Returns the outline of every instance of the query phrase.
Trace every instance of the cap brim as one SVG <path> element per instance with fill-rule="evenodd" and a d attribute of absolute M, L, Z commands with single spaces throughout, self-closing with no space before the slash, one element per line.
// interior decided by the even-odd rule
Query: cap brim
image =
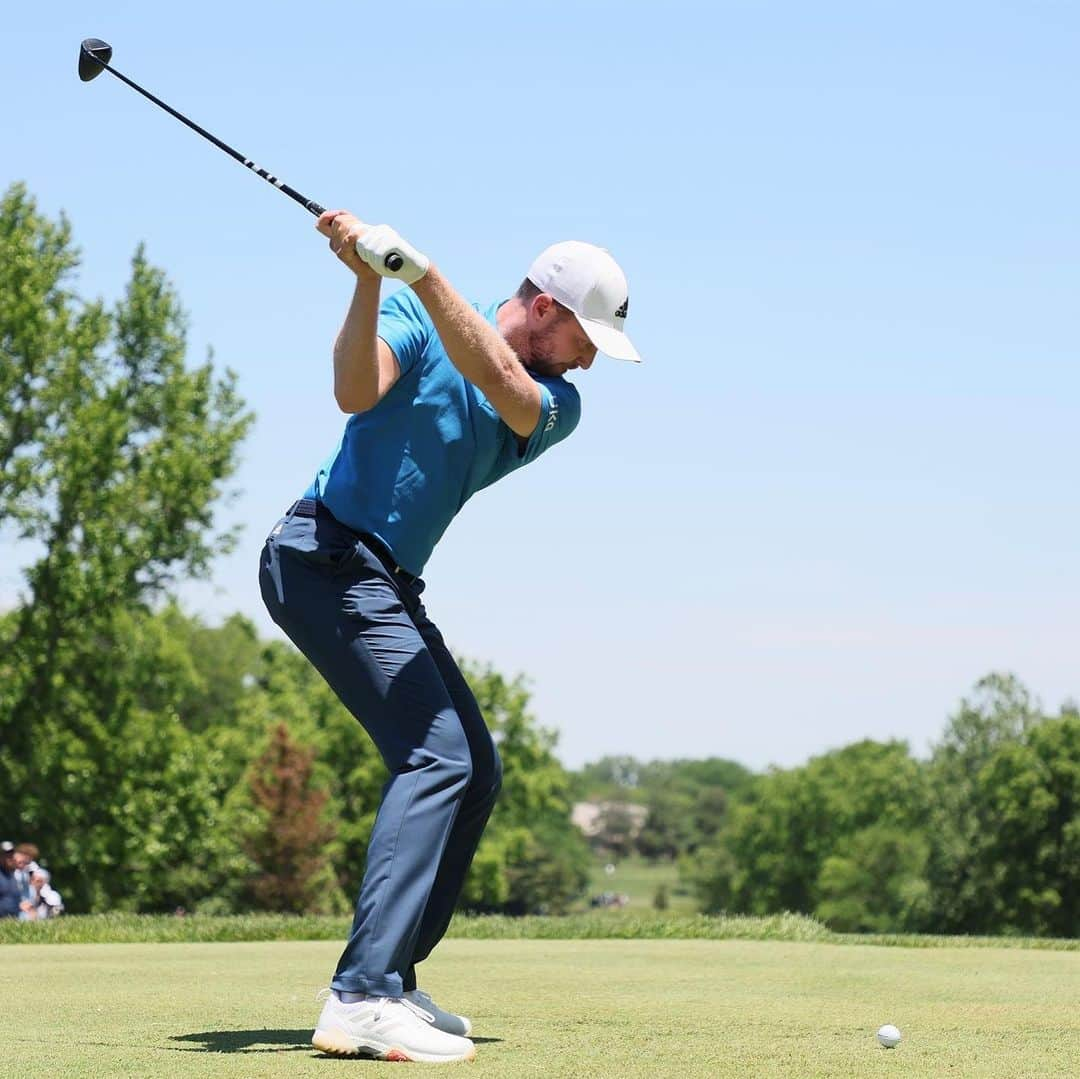
<path fill-rule="evenodd" d="M 633 344 L 625 333 L 597 321 L 585 319 L 578 316 L 578 322 L 598 351 L 612 358 L 641 364 L 641 358 Z"/>

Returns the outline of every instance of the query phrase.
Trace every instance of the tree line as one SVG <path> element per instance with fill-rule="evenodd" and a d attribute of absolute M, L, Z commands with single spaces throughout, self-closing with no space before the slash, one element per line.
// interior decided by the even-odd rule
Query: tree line
<path fill-rule="evenodd" d="M 260 640 L 251 622 L 237 615 L 211 628 L 171 600 L 178 578 L 207 576 L 212 555 L 237 539 L 214 524 L 251 419 L 230 372 L 187 361 L 185 314 L 164 273 L 136 250 L 125 294 L 113 306 L 79 297 L 73 280 L 80 260 L 68 221 L 43 215 L 25 188 L 14 184 L 0 201 L 0 531 L 32 551 L 20 600 L 0 617 L 0 825 L 14 839 L 35 841 L 57 871 L 69 910 L 291 910 L 345 912 L 356 892 L 385 770 L 364 732 L 306 661 L 284 642 Z M 466 673 L 500 745 L 506 781 L 462 895 L 470 909 L 516 913 L 565 910 L 587 890 L 591 852 L 569 817 L 575 800 L 601 805 L 597 842 L 608 856 L 674 860 L 706 912 L 806 912 L 843 931 L 1080 934 L 1080 714 L 1072 703 L 1045 715 L 1011 675 L 988 675 L 952 717 L 928 758 L 916 758 L 905 743 L 864 741 L 815 758 L 801 767 L 756 773 L 725 759 L 646 762 L 611 756 L 570 774 L 555 757 L 555 737 L 530 715 L 527 686 L 484 666 L 466 664 Z"/>
<path fill-rule="evenodd" d="M 640 763 L 628 757 L 610 757 L 586 767 L 575 777 L 576 793 L 606 805 L 595 840 L 609 853 L 674 858 L 704 911 L 761 915 L 790 911 L 812 914 L 839 931 L 1013 934 L 1072 937 L 1080 935 L 1080 711 L 1070 701 L 1055 714 L 1045 714 L 1014 675 L 991 674 L 980 681 L 947 722 L 942 736 L 926 759 L 915 758 L 906 742 L 862 741 L 816 757 L 799 767 L 752 774 L 727 760 Z M 631 830 L 626 805 L 636 803 L 648 809 L 641 828 Z"/>
<path fill-rule="evenodd" d="M 49 220 L 22 185 L 12 185 L 0 202 L 0 530 L 33 550 L 20 603 L 0 616 L 0 824 L 15 837 L 34 840 L 58 872 L 69 911 L 263 908 L 346 911 L 356 890 L 386 770 L 361 729 L 307 663 L 285 643 L 260 641 L 251 623 L 239 616 L 209 628 L 168 600 L 179 577 L 206 577 L 212 554 L 237 540 L 214 523 L 251 419 L 230 372 L 186 361 L 186 316 L 164 273 L 137 250 L 124 296 L 112 306 L 79 297 L 73 280 L 80 260 L 67 219 Z M 589 852 L 569 820 L 568 776 L 553 754 L 554 738 L 529 716 L 525 685 L 474 664 L 467 674 L 500 744 L 507 784 L 474 863 L 464 898 L 476 910 L 559 910 L 585 887 Z"/>

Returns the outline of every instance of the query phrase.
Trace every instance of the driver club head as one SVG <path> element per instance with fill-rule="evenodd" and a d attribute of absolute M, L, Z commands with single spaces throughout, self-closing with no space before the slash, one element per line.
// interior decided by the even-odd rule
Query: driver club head
<path fill-rule="evenodd" d="M 103 66 L 109 62 L 112 56 L 112 47 L 104 41 L 94 38 L 87 38 L 81 44 L 79 58 L 78 71 L 80 79 L 85 82 L 91 81 L 103 70 Z"/>

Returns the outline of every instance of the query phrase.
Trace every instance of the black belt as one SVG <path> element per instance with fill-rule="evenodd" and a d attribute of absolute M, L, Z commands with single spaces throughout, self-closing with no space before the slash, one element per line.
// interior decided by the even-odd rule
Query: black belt
<path fill-rule="evenodd" d="M 356 535 L 379 559 L 391 573 L 410 585 L 414 585 L 420 578 L 399 565 L 388 547 L 374 535 L 352 529 L 338 521 L 324 504 L 319 499 L 303 498 L 292 504 L 286 515 L 328 520 Z"/>

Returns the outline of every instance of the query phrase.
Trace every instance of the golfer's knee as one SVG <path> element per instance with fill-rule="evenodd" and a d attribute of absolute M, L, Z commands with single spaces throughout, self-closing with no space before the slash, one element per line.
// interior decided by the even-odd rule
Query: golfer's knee
<path fill-rule="evenodd" d="M 452 751 L 441 754 L 432 761 L 433 766 L 438 770 L 441 783 L 447 787 L 456 791 L 464 792 L 470 789 L 474 778 L 474 765 L 469 753 L 467 744 L 463 740 L 461 746 L 454 747 Z"/>
<path fill-rule="evenodd" d="M 439 757 L 428 762 L 424 767 L 428 774 L 425 786 L 431 793 L 440 792 L 458 801 L 465 796 L 469 788 L 472 773 L 469 762 L 457 758 Z"/>

